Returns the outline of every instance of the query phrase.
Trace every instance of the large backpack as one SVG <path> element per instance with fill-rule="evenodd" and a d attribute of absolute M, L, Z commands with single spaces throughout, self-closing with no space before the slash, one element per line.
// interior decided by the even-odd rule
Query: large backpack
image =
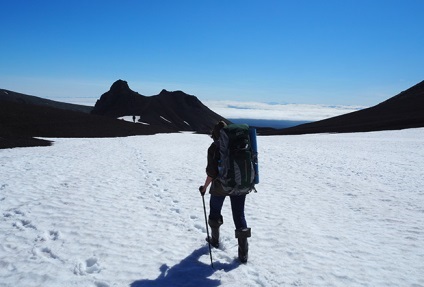
<path fill-rule="evenodd" d="M 249 126 L 245 124 L 230 124 L 221 129 L 220 133 L 219 142 L 220 161 L 219 166 L 219 178 L 224 192 L 230 195 L 238 195 L 250 193 L 251 191 L 255 191 L 255 170 L 254 166 L 255 162 L 255 157 L 249 134 Z"/>

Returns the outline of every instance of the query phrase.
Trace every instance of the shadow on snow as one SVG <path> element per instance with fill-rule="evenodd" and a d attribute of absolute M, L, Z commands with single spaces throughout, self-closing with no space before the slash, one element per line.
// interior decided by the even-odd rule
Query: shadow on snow
<path fill-rule="evenodd" d="M 201 263 L 199 259 L 202 255 L 209 254 L 209 251 L 207 246 L 195 250 L 178 264 L 170 268 L 164 263 L 160 268 L 161 274 L 154 280 L 146 279 L 138 280 L 129 285 L 132 287 L 141 287 L 160 286 L 164 287 L 169 286 L 175 286 L 200 287 L 198 286 L 207 287 L 215 287 L 221 284 L 220 280 L 208 279 L 216 270 L 221 270 L 228 272 L 239 266 L 238 261 L 234 260 L 233 262 L 224 264 L 225 263 L 214 262 L 214 269 L 208 264 Z"/>

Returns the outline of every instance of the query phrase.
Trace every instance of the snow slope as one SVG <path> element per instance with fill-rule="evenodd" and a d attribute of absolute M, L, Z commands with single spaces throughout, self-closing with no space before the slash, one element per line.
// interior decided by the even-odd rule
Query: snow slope
<path fill-rule="evenodd" d="M 205 180 L 206 151 L 211 140 L 208 136 L 188 133 L 104 139 L 55 139 L 54 146 L 0 150 L 0 286 L 130 286 L 134 287 L 155 286 L 424 286 L 424 129 L 369 133 L 267 137 L 259 137 L 261 183 L 257 187 L 259 192 L 248 196 L 246 204 L 247 223 L 252 228 L 249 262 L 244 266 L 236 262 L 237 247 L 228 199 L 224 204 L 221 248 L 212 250 L 215 270 L 211 268 L 207 245 L 204 240 L 206 233 L 202 201 L 197 189 Z"/>

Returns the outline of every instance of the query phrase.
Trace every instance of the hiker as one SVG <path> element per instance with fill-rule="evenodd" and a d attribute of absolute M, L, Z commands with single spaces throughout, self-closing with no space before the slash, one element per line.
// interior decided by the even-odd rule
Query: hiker
<path fill-rule="evenodd" d="M 206 192 L 208 187 L 211 183 L 210 192 L 210 211 L 208 223 L 211 228 L 211 238 L 206 239 L 213 247 L 218 248 L 219 246 L 219 229 L 223 222 L 223 218 L 221 214 L 221 210 L 226 196 L 230 197 L 233 219 L 235 226 L 235 234 L 238 239 L 238 253 L 239 259 L 242 263 L 246 263 L 248 258 L 248 245 L 247 238 L 250 237 L 250 228 L 247 228 L 247 225 L 244 212 L 246 194 L 236 195 L 230 195 L 223 189 L 221 181 L 218 179 L 219 173 L 218 167 L 220 158 L 219 146 L 219 141 L 221 129 L 228 125 L 223 121 L 219 121 L 212 130 L 212 136 L 213 142 L 208 149 L 207 156 L 207 165 L 206 170 L 207 176 L 202 191 L 201 189 L 202 197 Z"/>

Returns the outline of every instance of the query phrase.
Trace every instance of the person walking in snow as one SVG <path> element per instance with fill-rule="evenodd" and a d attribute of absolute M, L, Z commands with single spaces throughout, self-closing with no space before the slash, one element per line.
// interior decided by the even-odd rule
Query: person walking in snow
<path fill-rule="evenodd" d="M 247 238 L 250 237 L 251 232 L 247 225 L 244 213 L 246 194 L 236 195 L 230 195 L 223 190 L 221 182 L 218 180 L 219 172 L 218 168 L 220 159 L 219 144 L 220 132 L 227 124 L 223 121 L 219 121 L 214 127 L 211 135 L 213 142 L 208 149 L 207 154 L 207 163 L 206 172 L 207 176 L 203 187 L 200 191 L 203 196 L 206 192 L 209 185 L 211 185 L 209 192 L 210 194 L 210 210 L 208 223 L 211 228 L 211 237 L 206 239 L 213 247 L 218 248 L 219 246 L 219 229 L 223 222 L 223 218 L 221 214 L 221 210 L 225 199 L 228 196 L 230 197 L 232 213 L 235 228 L 235 235 L 238 240 L 238 253 L 239 259 L 242 263 L 246 263 L 248 258 L 248 245 Z"/>

